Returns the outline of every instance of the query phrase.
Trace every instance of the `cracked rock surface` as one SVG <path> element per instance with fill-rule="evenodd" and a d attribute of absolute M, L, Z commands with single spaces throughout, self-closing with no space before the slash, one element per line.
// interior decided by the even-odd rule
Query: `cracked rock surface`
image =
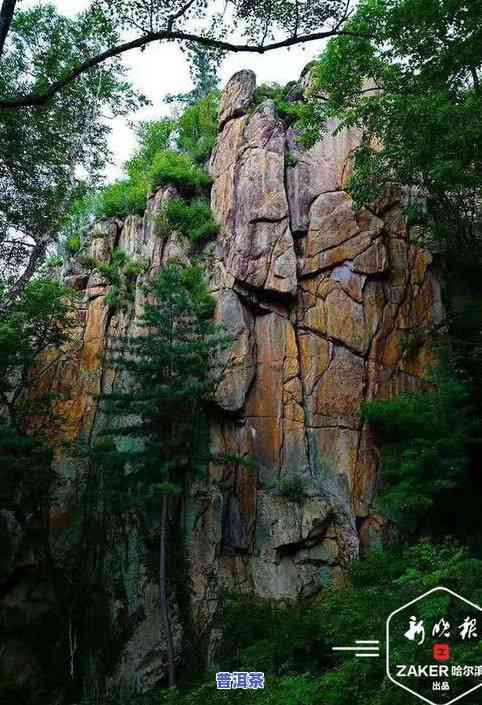
<path fill-rule="evenodd" d="M 331 580 L 340 581 L 345 565 L 359 554 L 360 543 L 378 543 L 384 524 L 372 509 L 377 485 L 378 455 L 371 432 L 360 419 L 361 402 L 421 386 L 431 357 L 427 334 L 443 320 L 439 282 L 430 255 L 416 244 L 402 214 L 406 191 L 394 184 L 377 204 L 356 210 L 345 188 L 350 174 L 353 152 L 362 137 L 359 130 L 341 131 L 334 136 L 329 133 L 307 153 L 298 148 L 294 129 L 284 127 L 271 100 L 241 109 L 238 96 L 254 95 L 253 77 L 242 72 L 233 77 L 224 91 L 219 139 L 210 164 L 214 182 L 211 206 L 222 228 L 217 248 L 216 276 L 211 278 L 211 288 L 218 301 L 218 321 L 240 328 L 230 356 L 236 361 L 219 389 L 218 405 L 236 412 L 213 426 L 213 450 L 247 456 L 257 463 L 254 471 L 238 466 L 214 467 L 208 482 L 194 489 L 189 499 L 194 515 L 190 542 L 198 619 L 210 619 L 219 585 L 276 599 L 297 599 L 318 593 Z M 217 513 L 205 512 L 201 500 L 215 486 L 220 500 Z M 218 536 L 208 564 L 203 546 L 206 535 Z M 291 498 L 289 490 L 295 479 L 302 482 L 304 498 Z M 235 294 L 237 303 L 230 314 L 224 301 Z M 416 336 L 420 344 L 408 354 L 409 342 Z"/>
<path fill-rule="evenodd" d="M 299 151 L 294 130 L 283 125 L 271 100 L 253 107 L 256 78 L 251 71 L 241 71 L 228 82 L 221 101 L 219 137 L 209 165 L 213 177 L 212 208 L 221 228 L 216 244 L 207 245 L 209 287 L 217 302 L 215 317 L 233 336 L 233 344 L 219 359 L 224 373 L 216 394 L 217 411 L 211 423 L 212 451 L 251 460 L 251 464 L 211 465 L 207 479 L 193 482 L 183 500 L 183 517 L 189 563 L 194 625 L 207 637 L 222 588 L 286 601 L 314 596 L 332 582 L 341 583 L 346 564 L 357 556 L 361 545 L 379 542 L 384 523 L 374 509 L 379 457 L 371 432 L 360 420 L 360 403 L 420 387 L 431 360 L 429 333 L 444 320 L 439 281 L 430 254 L 418 245 L 403 216 L 404 189 L 394 184 L 377 204 L 356 211 L 346 188 L 353 152 L 361 137 L 356 130 L 326 136 L 308 152 Z M 64 273 L 65 281 L 83 292 L 83 310 L 73 347 L 49 353 L 52 364 L 38 384 L 38 391 L 58 394 L 54 409 L 66 419 L 61 438 L 55 437 L 55 468 L 67 478 L 83 471 L 79 462 L 66 457 L 62 441 L 90 441 L 102 430 L 104 420 L 95 400 L 99 394 L 126 383 L 104 366 L 102 355 L 109 337 L 130 335 L 136 331 L 135 316 L 145 300 L 139 285 L 131 312 L 113 314 L 106 305 L 107 281 L 71 262 Z M 146 280 L 154 276 L 169 258 L 190 261 L 189 244 L 175 233 L 162 238 L 155 233 L 155 214 L 166 200 L 178 194 L 170 186 L 150 196 L 145 216 L 100 224 L 82 252 L 107 262 L 116 246 L 147 263 Z M 142 570 L 122 618 L 132 621 L 132 633 L 119 665 L 119 677 L 134 677 L 145 687 L 153 685 L 165 674 L 166 646 L 160 637 L 154 584 Z M 175 594 L 170 595 L 176 647 L 180 655 L 182 633 Z M 59 523 L 66 514 L 59 499 Z"/>

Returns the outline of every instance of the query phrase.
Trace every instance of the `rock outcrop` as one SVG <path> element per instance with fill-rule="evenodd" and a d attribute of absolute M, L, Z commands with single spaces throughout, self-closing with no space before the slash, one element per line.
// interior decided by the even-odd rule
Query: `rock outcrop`
<path fill-rule="evenodd" d="M 280 600 L 297 600 L 315 595 L 331 582 L 341 583 L 347 563 L 358 556 L 361 545 L 379 542 L 384 523 L 373 508 L 377 485 L 378 452 L 369 429 L 363 423 L 359 412 L 363 400 L 386 397 L 421 385 L 431 358 L 429 334 L 443 319 L 439 282 L 429 253 L 417 241 L 402 212 L 406 191 L 394 184 L 376 204 L 356 210 L 346 188 L 353 152 L 361 137 L 357 129 L 327 136 L 306 153 L 297 146 L 295 130 L 284 125 L 270 99 L 254 106 L 255 75 L 246 70 L 235 75 L 225 88 L 220 111 L 220 133 L 209 167 L 214 181 L 211 205 L 222 230 L 215 244 L 207 245 L 209 287 L 217 301 L 216 318 L 233 336 L 233 346 L 222 355 L 225 373 L 216 393 L 218 412 L 213 415 L 211 430 L 213 451 L 251 460 L 249 464 L 213 465 L 206 480 L 193 482 L 184 500 L 185 539 L 191 573 L 193 622 L 199 633 L 208 638 L 222 588 Z M 80 462 L 67 458 L 61 440 L 92 442 L 104 422 L 95 397 L 117 383 L 101 357 L 109 337 L 130 335 L 144 298 L 139 285 L 131 311 L 113 314 L 106 302 L 107 280 L 74 265 L 65 274 L 66 281 L 83 292 L 84 307 L 75 347 L 63 352 L 52 351 L 52 363 L 42 379 L 41 387 L 60 396 L 55 408 L 66 420 L 63 438 L 56 438 L 56 469 L 66 477 L 82 471 Z M 173 256 L 189 261 L 189 245 L 175 232 L 164 238 L 157 236 L 153 216 L 175 189 L 160 189 L 150 198 L 145 215 L 98 225 L 82 253 L 107 261 L 117 247 L 146 264 L 145 278 L 151 277 Z M 117 673 L 149 687 L 163 676 L 166 648 L 160 640 L 154 598 L 155 586 L 140 568 L 126 608 L 134 624 Z M 176 596 L 171 594 L 177 648 L 181 643 L 181 625 L 177 617 Z"/>
<path fill-rule="evenodd" d="M 256 472 L 240 467 L 213 468 L 208 492 L 205 485 L 192 492 L 190 543 L 198 606 L 203 615 L 213 607 L 218 584 L 276 599 L 296 599 L 318 593 L 329 580 L 341 580 L 345 564 L 359 554 L 360 540 L 376 542 L 384 524 L 371 516 L 377 483 L 377 451 L 370 433 L 360 419 L 361 402 L 420 386 L 430 358 L 429 334 L 443 319 L 440 291 L 430 255 L 418 245 L 403 216 L 404 190 L 394 185 L 377 204 L 357 210 L 345 188 L 360 133 L 357 129 L 327 136 L 306 153 L 299 150 L 294 129 L 284 127 L 271 100 L 249 110 L 248 92 L 254 97 L 254 78 L 245 71 L 232 78 L 223 95 L 221 131 L 210 165 L 214 181 L 212 205 L 223 230 L 216 247 L 211 287 L 218 300 L 218 320 L 239 332 L 228 380 L 221 386 L 218 403 L 232 414 L 213 427 L 213 449 L 255 459 Z M 304 502 L 290 500 L 290 484 L 303 482 Z"/>

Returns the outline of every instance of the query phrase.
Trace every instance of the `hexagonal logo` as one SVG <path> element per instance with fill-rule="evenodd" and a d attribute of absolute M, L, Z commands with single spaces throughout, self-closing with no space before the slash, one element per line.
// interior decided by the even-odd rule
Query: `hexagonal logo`
<path fill-rule="evenodd" d="M 392 682 L 430 705 L 450 705 L 482 687 L 482 611 L 479 606 L 445 587 L 436 587 L 392 612 L 386 621 L 386 672 Z"/>

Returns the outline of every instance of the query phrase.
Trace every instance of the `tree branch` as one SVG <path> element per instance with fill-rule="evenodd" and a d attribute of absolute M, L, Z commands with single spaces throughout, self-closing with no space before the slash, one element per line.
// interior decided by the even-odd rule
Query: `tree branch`
<path fill-rule="evenodd" d="M 169 31 L 173 31 L 172 30 L 177 19 L 181 18 L 190 8 L 194 4 L 195 0 L 188 0 L 185 5 L 180 8 L 179 11 L 170 16 L 168 20 L 167 26 Z"/>
<path fill-rule="evenodd" d="M 3 0 L 2 6 L 0 12 L 0 56 L 2 55 L 7 35 L 10 29 L 11 24 L 17 0 Z"/>
<path fill-rule="evenodd" d="M 474 87 L 474 88 L 478 90 L 479 86 L 479 79 L 476 67 L 474 66 L 470 66 L 470 71 L 472 76 Z"/>
<path fill-rule="evenodd" d="M 32 278 L 39 267 L 45 259 L 47 248 L 47 243 L 41 242 L 35 244 L 34 248 L 32 249 L 28 263 L 24 271 L 16 281 L 14 285 L 10 288 L 0 303 L 0 321 L 7 315 L 14 300 L 21 294 L 25 287 Z"/>
<path fill-rule="evenodd" d="M 307 43 L 341 35 L 362 36 L 353 32 L 346 32 L 337 28 L 307 35 L 293 36 L 283 40 L 266 45 L 235 44 L 209 37 L 202 36 L 179 31 L 171 31 L 149 32 L 136 39 L 113 47 L 81 63 L 63 78 L 56 81 L 47 89 L 41 92 L 35 92 L 22 96 L 17 96 L 6 98 L 0 98 L 0 109 L 13 109 L 32 106 L 39 106 L 48 102 L 53 96 L 71 83 L 82 74 L 110 59 L 131 50 L 143 47 L 155 41 L 176 41 L 196 43 L 208 47 L 236 53 L 257 53 L 261 54 L 281 48 L 286 48 L 298 44 Z M 366 34 L 363 38 L 368 38 Z"/>
<path fill-rule="evenodd" d="M 0 240 L 0 247 L 2 247 L 5 245 L 9 244 L 17 246 L 29 248 L 33 248 L 35 244 L 31 243 L 25 242 L 19 239 L 17 240 Z"/>

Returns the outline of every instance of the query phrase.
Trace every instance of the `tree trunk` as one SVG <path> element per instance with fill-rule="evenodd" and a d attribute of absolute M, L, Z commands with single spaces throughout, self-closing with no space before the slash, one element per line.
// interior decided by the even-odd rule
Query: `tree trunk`
<path fill-rule="evenodd" d="M 27 265 L 24 271 L 5 294 L 0 304 L 0 320 L 4 319 L 8 314 L 15 301 L 23 292 L 26 287 L 32 279 L 45 259 L 47 248 L 46 242 L 37 242 L 33 248 Z"/>
<path fill-rule="evenodd" d="M 169 688 L 175 688 L 175 669 L 174 648 L 171 624 L 169 613 L 167 595 L 167 561 L 166 542 L 168 511 L 168 498 L 165 494 L 162 498 L 161 507 L 160 540 L 160 574 L 159 583 L 160 605 L 161 614 L 166 633 L 167 643 L 168 669 L 168 682 Z"/>
<path fill-rule="evenodd" d="M 2 55 L 6 38 L 10 29 L 11 24 L 17 0 L 3 0 L 2 6 L 0 12 L 0 56 Z"/>

